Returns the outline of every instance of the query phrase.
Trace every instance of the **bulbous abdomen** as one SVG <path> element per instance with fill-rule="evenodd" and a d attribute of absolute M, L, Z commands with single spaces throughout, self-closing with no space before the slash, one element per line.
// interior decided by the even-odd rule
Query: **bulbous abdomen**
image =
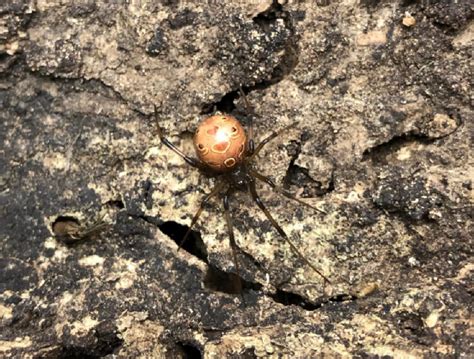
<path fill-rule="evenodd" d="M 201 122 L 194 136 L 194 144 L 197 155 L 202 162 L 212 169 L 219 172 L 226 172 L 232 170 L 238 165 L 243 162 L 247 140 L 245 130 L 235 117 L 225 114 L 219 114 L 207 118 Z"/>

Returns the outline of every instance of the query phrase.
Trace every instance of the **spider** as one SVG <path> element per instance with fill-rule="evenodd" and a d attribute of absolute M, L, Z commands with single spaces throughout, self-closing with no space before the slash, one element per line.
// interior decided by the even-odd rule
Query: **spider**
<path fill-rule="evenodd" d="M 190 226 L 178 246 L 178 250 L 182 247 L 200 216 L 206 204 L 214 197 L 224 193 L 223 198 L 224 213 L 233 259 L 241 292 L 242 288 L 237 253 L 238 248 L 234 236 L 232 219 L 230 213 L 230 198 L 235 191 L 244 191 L 250 194 L 256 204 L 265 215 L 279 234 L 302 260 L 324 280 L 324 284 L 331 284 L 330 280 L 307 259 L 293 243 L 283 229 L 275 220 L 259 196 L 256 189 L 256 182 L 260 181 L 268 185 L 276 192 L 286 197 L 312 209 L 324 213 L 325 212 L 301 200 L 285 189 L 276 185 L 272 179 L 258 172 L 254 165 L 255 160 L 265 145 L 282 134 L 297 126 L 298 122 L 292 124 L 272 133 L 266 137 L 256 146 L 253 137 L 253 121 L 251 115 L 247 135 L 241 124 L 234 116 L 223 113 L 217 113 L 203 120 L 199 125 L 194 135 L 193 141 L 198 159 L 187 155 L 166 138 L 160 126 L 156 106 L 155 107 L 155 118 L 161 142 L 170 149 L 183 158 L 186 163 L 206 174 L 217 178 L 216 184 L 211 192 L 204 196 L 197 211 L 192 218 Z M 248 113 L 252 112 L 251 106 L 241 87 L 240 94 L 244 101 L 245 109 Z"/>

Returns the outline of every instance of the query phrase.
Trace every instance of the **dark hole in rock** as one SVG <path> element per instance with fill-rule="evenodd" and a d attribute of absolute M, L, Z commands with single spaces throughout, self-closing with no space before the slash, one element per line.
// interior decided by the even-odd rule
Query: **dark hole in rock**
<path fill-rule="evenodd" d="M 241 359 L 256 359 L 258 358 L 256 354 L 255 353 L 255 347 L 253 346 L 251 347 L 246 349 L 242 352 L 240 353 L 238 357 Z"/>
<path fill-rule="evenodd" d="M 58 216 L 52 224 L 52 230 L 57 240 L 61 241 L 65 244 L 70 245 L 81 243 L 98 235 L 107 228 L 109 227 L 109 224 L 101 219 L 98 220 L 94 223 L 88 225 L 87 227 L 81 224 L 77 218 L 70 216 Z"/>
<path fill-rule="evenodd" d="M 118 334 L 117 329 L 113 323 L 109 322 L 103 322 L 98 325 L 95 331 L 93 342 L 95 344 L 81 346 L 75 345 L 63 345 L 57 347 L 46 355 L 40 358 L 81 359 L 97 359 L 107 357 L 111 354 L 115 354 L 123 344 L 123 339 L 120 338 Z"/>
<path fill-rule="evenodd" d="M 241 282 L 236 274 L 232 273 L 227 273 L 216 268 L 210 265 L 205 275 L 204 283 L 205 287 L 212 290 L 226 293 L 231 294 L 240 294 L 242 289 L 241 286 Z"/>
<path fill-rule="evenodd" d="M 280 303 L 284 305 L 296 305 L 300 307 L 305 310 L 312 311 L 321 308 L 323 304 L 330 303 L 340 303 L 345 302 L 352 301 L 356 299 L 356 297 L 350 294 L 341 293 L 330 297 L 324 296 L 319 298 L 315 301 L 311 301 L 305 298 L 298 294 L 282 290 L 283 289 L 277 289 L 277 292 L 271 296 L 274 301 Z"/>
<path fill-rule="evenodd" d="M 262 286 L 260 284 L 246 281 L 234 273 L 228 273 L 221 270 L 213 266 L 209 266 L 205 276 L 204 283 L 205 287 L 211 290 L 225 293 L 230 294 L 240 294 L 247 289 L 260 290 Z"/>
<path fill-rule="evenodd" d="M 200 350 L 198 346 L 192 343 L 186 342 L 178 342 L 177 344 L 176 342 L 178 354 L 177 352 L 179 358 L 187 359 L 191 359 L 202 358 L 201 350 Z"/>
<path fill-rule="evenodd" d="M 407 147 L 411 144 L 415 143 L 428 144 L 434 141 L 423 135 L 419 134 L 401 134 L 403 135 L 395 136 L 387 141 L 370 148 L 366 149 L 363 153 L 362 162 L 366 161 L 371 160 L 373 164 L 380 165 L 386 165 L 390 163 L 390 156 L 396 154 L 401 148 Z"/>
<path fill-rule="evenodd" d="M 52 230 L 55 235 L 59 237 L 65 236 L 73 234 L 78 233 L 80 229 L 80 224 L 79 220 L 71 216 L 58 216 L 52 225 Z"/>
<path fill-rule="evenodd" d="M 202 241 L 200 233 L 197 231 L 192 230 L 190 234 L 182 246 L 182 249 L 195 256 L 201 260 L 207 263 L 208 261 L 208 256 L 206 248 L 204 242 Z M 189 228 L 188 226 L 180 224 L 174 221 L 168 221 L 159 225 L 159 229 L 168 236 L 179 245 L 180 245 L 185 235 Z"/>
<path fill-rule="evenodd" d="M 321 307 L 321 304 L 311 302 L 299 295 L 294 293 L 289 292 L 279 289 L 277 289 L 276 293 L 272 295 L 273 300 L 281 304 L 286 305 L 295 305 L 299 306 L 304 309 L 310 311 L 315 310 Z"/>
<path fill-rule="evenodd" d="M 61 350 L 50 357 L 52 358 L 54 357 L 60 359 L 98 359 L 102 357 L 101 354 L 92 349 L 85 348 L 74 346 L 69 346 L 59 349 Z"/>
<path fill-rule="evenodd" d="M 106 205 L 112 208 L 122 209 L 125 208 L 124 202 L 121 200 L 111 200 L 107 202 Z"/>
<path fill-rule="evenodd" d="M 114 322 L 108 322 L 106 321 L 99 324 L 96 328 L 95 336 L 97 339 L 96 350 L 100 355 L 101 358 L 107 355 L 116 353 L 123 344 L 124 340 L 118 335 L 120 334 Z"/>
<path fill-rule="evenodd" d="M 288 169 L 287 173 L 284 179 L 284 186 L 287 187 L 294 186 L 305 189 L 304 190 L 301 197 L 313 197 L 322 196 L 331 192 L 335 190 L 334 183 L 334 179 L 332 175 L 326 187 L 323 187 L 322 183 L 318 181 L 313 179 L 309 174 L 308 169 L 292 164 Z"/>
<path fill-rule="evenodd" d="M 224 95 L 219 101 L 212 103 L 205 104 L 202 108 L 201 114 L 209 114 L 214 112 L 214 109 L 221 112 L 226 113 L 231 113 L 235 108 L 234 100 L 239 97 L 239 90 L 234 90 Z"/>
<path fill-rule="evenodd" d="M 168 40 L 164 31 L 160 28 L 156 28 L 155 32 L 153 36 L 149 41 L 147 45 L 146 50 L 147 54 L 151 56 L 157 56 L 164 53 L 164 52 L 168 47 Z"/>
<path fill-rule="evenodd" d="M 256 15 L 253 19 L 254 22 L 266 31 L 270 31 L 270 25 L 275 22 L 278 18 L 282 16 L 283 6 L 276 1 L 273 1 L 270 7 L 266 10 Z"/>

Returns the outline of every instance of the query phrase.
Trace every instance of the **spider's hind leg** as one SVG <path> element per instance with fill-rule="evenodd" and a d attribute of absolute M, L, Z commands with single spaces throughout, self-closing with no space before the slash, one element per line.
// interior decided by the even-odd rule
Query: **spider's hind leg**
<path fill-rule="evenodd" d="M 249 190 L 251 194 L 253 199 L 257 205 L 264 213 L 267 218 L 280 235 L 289 245 L 294 252 L 312 269 L 320 276 L 322 277 L 325 283 L 331 284 L 331 281 L 306 258 L 291 241 L 286 233 L 279 225 L 275 220 L 263 203 L 260 198 L 256 190 L 255 182 L 249 182 Z"/>
<path fill-rule="evenodd" d="M 299 203 L 312 209 L 321 213 L 327 214 L 324 210 L 320 209 L 305 202 L 298 198 L 290 192 L 285 189 L 281 187 L 276 185 L 274 181 L 271 178 L 261 174 L 255 170 L 251 169 L 250 174 L 259 180 L 267 184 L 276 192 L 282 194 L 282 195 Z"/>
<path fill-rule="evenodd" d="M 238 284 L 238 290 L 243 298 L 243 285 L 240 273 L 240 269 L 237 256 L 237 252 L 238 250 L 234 235 L 232 219 L 230 213 L 230 207 L 229 203 L 231 192 L 232 194 L 232 189 L 229 189 L 224 196 L 223 201 L 224 210 L 224 214 L 227 226 L 230 244 L 232 251 L 233 259 L 236 270 Z"/>
<path fill-rule="evenodd" d="M 254 133 L 253 122 L 253 116 L 255 113 L 253 108 L 247 98 L 244 91 L 243 90 L 242 86 L 239 86 L 239 93 L 244 102 L 245 110 L 247 114 L 250 118 L 248 126 L 248 134 L 247 149 L 247 153 L 250 155 L 254 153 L 255 149 Z"/>
<path fill-rule="evenodd" d="M 189 236 L 191 232 L 193 227 L 198 220 L 203 210 L 205 205 L 209 202 L 211 198 L 218 194 L 223 187 L 225 183 L 226 182 L 221 182 L 216 185 L 212 191 L 203 198 L 197 211 L 192 219 L 191 223 L 187 231 L 178 246 L 178 251 L 182 248 L 185 242 Z"/>

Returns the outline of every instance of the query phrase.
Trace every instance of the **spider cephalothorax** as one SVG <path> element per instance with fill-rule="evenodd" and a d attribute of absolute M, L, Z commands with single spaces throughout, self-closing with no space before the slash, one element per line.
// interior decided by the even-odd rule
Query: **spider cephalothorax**
<path fill-rule="evenodd" d="M 247 191 L 277 231 L 285 240 L 299 257 L 328 283 L 331 281 L 310 263 L 290 240 L 286 233 L 276 222 L 258 195 L 255 184 L 256 180 L 264 182 L 277 192 L 299 203 L 321 212 L 321 210 L 308 204 L 274 183 L 270 178 L 260 173 L 253 167 L 252 162 L 267 143 L 296 125 L 295 123 L 271 134 L 265 138 L 255 147 L 253 136 L 253 128 L 251 122 L 248 129 L 248 136 L 238 120 L 231 115 L 218 113 L 203 120 L 198 127 L 194 136 L 194 144 L 198 159 L 186 155 L 166 138 L 158 125 L 158 133 L 163 144 L 164 144 L 179 155 L 189 164 L 207 173 L 217 177 L 217 182 L 213 190 L 204 197 L 198 210 L 194 216 L 187 232 L 180 243 L 180 248 L 191 232 L 192 228 L 199 218 L 206 203 L 213 197 L 223 192 L 223 199 L 224 213 L 237 274 L 239 274 L 239 268 L 237 258 L 237 246 L 234 238 L 232 221 L 229 208 L 232 193 L 239 190 Z M 248 111 L 252 110 L 242 90 L 241 95 Z M 157 112 L 155 108 L 155 116 Z"/>

